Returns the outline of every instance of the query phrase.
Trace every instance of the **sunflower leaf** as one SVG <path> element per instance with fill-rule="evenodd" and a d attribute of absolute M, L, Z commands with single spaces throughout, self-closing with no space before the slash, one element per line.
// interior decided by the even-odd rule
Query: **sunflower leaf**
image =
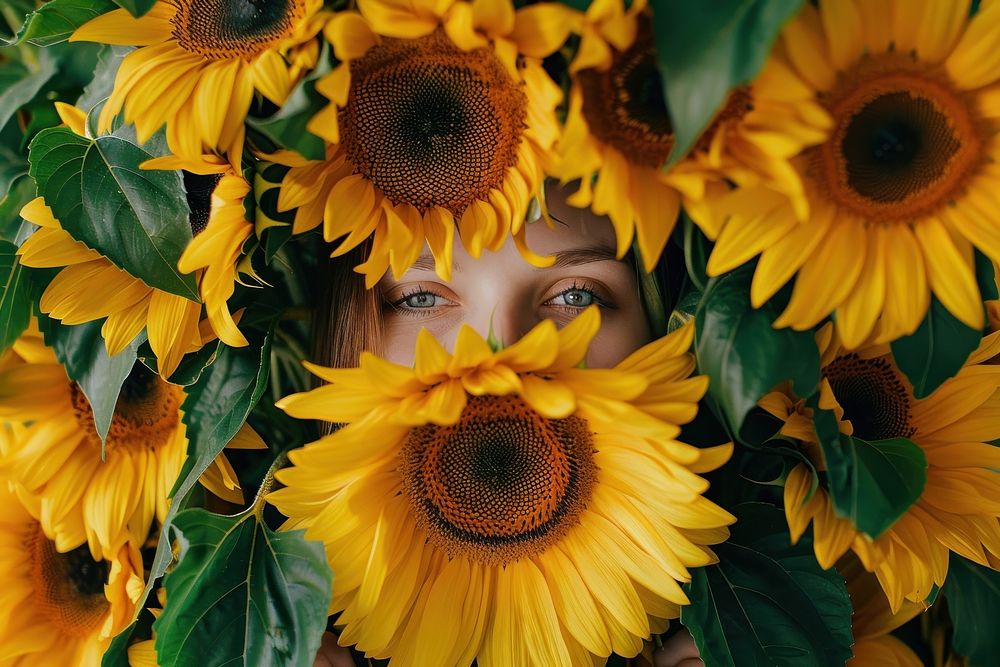
<path fill-rule="evenodd" d="M 96 431 L 102 442 L 102 458 L 104 445 L 121 388 L 134 366 L 138 347 L 146 338 L 145 331 L 136 337 L 125 349 L 113 356 L 109 356 L 101 333 L 102 321 L 95 321 L 73 326 L 65 326 L 53 319 L 38 313 L 39 328 L 47 345 L 53 348 L 57 358 L 64 367 L 70 380 L 75 381 L 86 397 L 91 407 Z"/>
<path fill-rule="evenodd" d="M 7 241 L 0 241 L 0 281 L 2 288 L 0 295 L 0 355 L 8 348 L 28 326 L 31 313 L 31 306 L 26 275 L 18 261 L 16 253 L 17 247 Z"/>
<path fill-rule="evenodd" d="M 996 620 L 1000 615 L 1000 572 L 979 565 L 952 552 L 949 564 L 948 576 L 942 591 L 948 601 L 948 608 L 954 628 L 952 640 L 956 651 L 969 659 L 969 664 L 975 667 L 983 667 L 996 664 L 997 657 L 1000 653 L 1000 633 L 996 633 Z"/>
<path fill-rule="evenodd" d="M 39 192 L 69 235 L 105 256 L 118 266 L 152 287 L 197 301 L 198 295 L 193 275 L 182 275 L 177 268 L 177 261 L 192 237 L 188 216 L 189 210 L 179 172 L 142 170 L 139 165 L 152 157 L 147 151 L 119 137 L 105 135 L 94 140 L 79 136 L 64 128 L 52 128 L 40 132 L 29 147 L 30 173 L 35 180 Z"/>
<path fill-rule="evenodd" d="M 810 539 L 806 536 L 792 546 L 783 512 L 774 506 L 762 503 L 743 503 L 733 510 L 739 521 L 733 526 L 731 540 L 712 548 L 719 557 L 719 564 L 692 570 L 692 581 L 684 586 L 692 604 L 682 607 L 681 621 L 691 632 L 705 664 L 721 667 L 813 665 L 817 667 L 842 666 L 852 654 L 851 605 L 843 578 L 833 569 L 824 571 L 815 560 Z"/>
<path fill-rule="evenodd" d="M 738 434 L 747 414 L 765 394 L 783 381 L 792 380 L 796 395 L 809 396 L 814 392 L 820 378 L 820 362 L 818 349 L 811 331 L 799 332 L 788 329 L 773 329 L 771 323 L 782 310 L 782 305 L 773 299 L 759 309 L 752 309 L 749 298 L 749 287 L 753 269 L 752 264 L 710 281 L 697 311 L 695 349 L 699 370 L 710 377 L 709 393 L 715 401 L 731 433 Z"/>
<path fill-rule="evenodd" d="M 983 301 L 1000 299 L 1000 293 L 997 282 L 993 262 L 979 250 L 975 250 L 974 253 L 977 283 L 978 284 Z"/>
<path fill-rule="evenodd" d="M 112 10 L 116 6 L 109 0 L 50 0 L 26 17 L 20 28 L 12 39 L 3 41 L 8 45 L 26 42 L 39 46 L 48 46 L 66 41 L 77 28 L 97 16 Z"/>
<path fill-rule="evenodd" d="M 37 59 L 33 62 L 26 59 L 22 61 L 13 60 L 0 64 L 0 89 L 3 93 L 0 97 L 0 128 L 6 125 L 19 109 L 30 102 L 57 73 L 57 62 L 46 50 L 38 50 Z"/>
<path fill-rule="evenodd" d="M 876 539 L 897 521 L 921 497 L 926 481 L 927 459 L 922 449 L 910 440 L 903 438 L 867 441 L 857 438 L 850 438 L 851 442 L 855 468 L 852 478 L 850 519 L 860 531 Z"/>
<path fill-rule="evenodd" d="M 115 4 L 124 9 L 125 9 L 135 17 L 140 17 L 147 13 L 155 4 L 156 0 L 114 0 Z"/>
<path fill-rule="evenodd" d="M 674 132 L 675 143 L 668 164 L 672 164 L 685 155 L 724 104 L 731 89 L 751 81 L 766 61 L 772 45 L 786 21 L 800 9 L 804 0 L 716 0 L 712 2 L 679 2 L 672 0 L 651 0 L 657 60 L 662 79 L 663 91 Z"/>
<path fill-rule="evenodd" d="M 304 531 L 274 532 L 263 523 L 255 507 L 234 517 L 216 515 L 201 509 L 189 509 L 177 514 L 170 527 L 179 547 L 178 563 L 165 579 L 167 604 L 154 625 L 158 663 L 163 667 L 197 664 L 312 666 L 324 630 L 333 579 L 321 543 L 304 540 Z"/>
<path fill-rule="evenodd" d="M 807 402 L 813 413 L 813 421 L 826 465 L 826 473 L 832 504 L 837 515 L 849 519 L 859 531 L 875 539 L 893 525 L 916 501 L 922 493 L 926 482 L 927 460 L 923 450 L 908 439 L 900 438 L 867 441 L 841 433 L 835 413 L 820 408 L 815 398 Z"/>
<path fill-rule="evenodd" d="M 981 340 L 981 332 L 966 326 L 947 310 L 936 297 L 932 297 L 932 303 L 924 320 L 912 335 L 903 337 L 890 344 L 895 362 L 911 383 L 915 398 L 926 398 L 945 381 L 957 374 Z"/>

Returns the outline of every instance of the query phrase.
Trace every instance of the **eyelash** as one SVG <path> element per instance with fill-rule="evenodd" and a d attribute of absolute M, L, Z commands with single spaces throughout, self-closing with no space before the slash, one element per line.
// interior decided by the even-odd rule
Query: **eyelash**
<path fill-rule="evenodd" d="M 405 307 L 403 305 L 407 300 L 416 295 L 425 294 L 440 299 L 446 298 L 441 294 L 420 284 L 403 293 L 399 298 L 387 302 L 396 312 L 408 316 L 421 317 L 420 310 L 433 310 L 433 308 L 426 309 Z M 581 283 L 574 281 L 571 286 L 561 291 L 549 299 L 545 303 L 552 301 L 558 297 L 574 291 L 582 291 L 591 295 L 596 305 L 603 309 L 615 309 L 617 306 L 602 297 L 598 288 L 592 283 L 585 281 Z M 580 311 L 581 307 L 559 304 L 552 304 L 551 307 L 574 311 Z"/>
<path fill-rule="evenodd" d="M 595 304 L 602 308 L 614 309 L 616 306 L 601 296 L 599 289 L 592 283 L 585 281 L 580 285 L 574 280 L 571 286 L 561 291 L 546 302 L 547 303 L 560 296 L 564 296 L 568 293 L 574 291 L 580 291 L 588 293 L 593 297 Z M 581 308 L 562 304 L 553 304 L 553 307 L 576 311 L 582 310 Z"/>
<path fill-rule="evenodd" d="M 390 306 L 398 313 L 408 316 L 420 316 L 419 310 L 433 310 L 433 308 L 428 308 L 424 309 L 404 307 L 403 304 L 411 297 L 421 294 L 426 294 L 439 299 L 446 298 L 441 294 L 425 287 L 420 284 L 415 287 L 405 292 L 398 298 L 394 300 L 385 302 Z"/>

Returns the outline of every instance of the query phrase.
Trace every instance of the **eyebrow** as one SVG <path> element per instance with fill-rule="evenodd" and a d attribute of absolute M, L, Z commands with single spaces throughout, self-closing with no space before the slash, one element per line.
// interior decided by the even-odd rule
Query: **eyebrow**
<path fill-rule="evenodd" d="M 582 248 L 566 250 L 554 253 L 555 260 L 551 268 L 562 268 L 604 261 L 618 261 L 614 250 L 605 246 L 592 246 Z M 431 254 L 421 254 L 414 262 L 411 268 L 417 270 L 421 270 L 435 272 L 435 260 Z M 452 271 L 461 272 L 461 266 L 455 264 Z"/>

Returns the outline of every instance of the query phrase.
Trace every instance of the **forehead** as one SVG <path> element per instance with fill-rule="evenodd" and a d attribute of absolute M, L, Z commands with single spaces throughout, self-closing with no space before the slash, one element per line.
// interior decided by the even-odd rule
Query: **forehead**
<path fill-rule="evenodd" d="M 616 240 L 613 227 L 607 218 L 594 215 L 589 209 L 581 209 L 569 205 L 560 197 L 550 197 L 548 203 L 550 216 L 555 224 L 550 228 L 542 219 L 529 223 L 526 229 L 526 240 L 529 248 L 539 254 L 548 255 L 564 250 L 584 247 L 607 248 L 613 253 L 616 246 Z"/>

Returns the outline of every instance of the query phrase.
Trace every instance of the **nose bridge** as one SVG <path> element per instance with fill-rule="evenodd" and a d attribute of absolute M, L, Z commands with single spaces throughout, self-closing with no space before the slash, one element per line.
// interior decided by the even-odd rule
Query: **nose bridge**
<path fill-rule="evenodd" d="M 515 342 L 535 324 L 533 311 L 529 304 L 526 300 L 516 298 L 509 294 L 500 294 L 496 300 L 484 305 L 477 314 L 474 321 L 468 321 L 484 338 L 490 335 L 505 346 L 509 346 Z"/>

